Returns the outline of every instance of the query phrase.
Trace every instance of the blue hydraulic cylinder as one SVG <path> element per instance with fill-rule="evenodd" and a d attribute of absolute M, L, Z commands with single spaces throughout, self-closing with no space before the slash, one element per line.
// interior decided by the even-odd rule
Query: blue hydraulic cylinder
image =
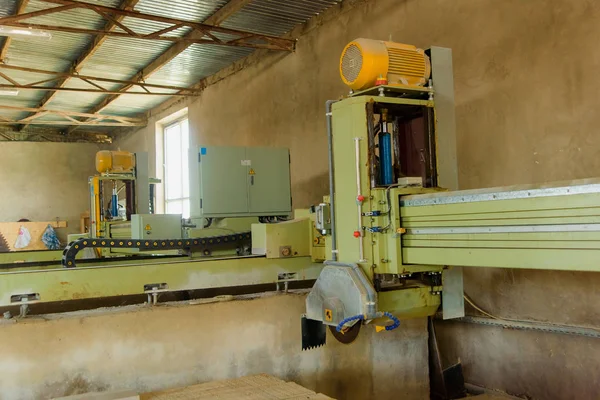
<path fill-rule="evenodd" d="M 393 176 L 392 153 L 391 134 L 389 133 L 381 132 L 379 135 L 379 145 L 380 165 L 381 185 L 391 185 L 393 182 Z"/>
<path fill-rule="evenodd" d="M 114 217 L 118 217 L 118 198 L 117 189 L 113 187 L 113 191 L 111 199 L 111 215 Z"/>

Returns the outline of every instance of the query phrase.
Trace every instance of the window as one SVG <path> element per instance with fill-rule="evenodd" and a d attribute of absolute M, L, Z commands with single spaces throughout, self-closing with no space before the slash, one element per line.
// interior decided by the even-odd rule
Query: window
<path fill-rule="evenodd" d="M 182 119 L 165 127 L 164 134 L 165 198 L 165 212 L 168 214 L 181 214 L 185 219 L 190 217 L 189 171 L 188 164 L 189 130 L 188 119 Z"/>

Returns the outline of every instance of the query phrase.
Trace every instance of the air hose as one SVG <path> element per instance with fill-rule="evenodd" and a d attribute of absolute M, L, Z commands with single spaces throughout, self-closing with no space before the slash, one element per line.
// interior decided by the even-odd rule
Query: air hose
<path fill-rule="evenodd" d="M 383 330 L 390 331 L 395 329 L 400 326 L 400 320 L 392 314 L 388 312 L 378 312 L 377 315 L 379 317 L 384 316 L 390 319 L 393 323 L 392 325 L 388 325 L 383 327 L 378 327 L 378 331 Z M 364 320 L 364 315 L 357 315 L 350 317 L 344 318 L 336 327 L 336 331 L 341 332 L 343 328 L 347 323 L 355 321 L 360 321 Z"/>
<path fill-rule="evenodd" d="M 345 324 L 346 324 L 353 321 L 361 321 L 365 318 L 364 317 L 361 313 L 360 315 L 352 316 L 353 317 L 348 317 L 344 319 L 336 326 L 336 330 L 337 332 L 341 332 Z"/>
<path fill-rule="evenodd" d="M 399 327 L 400 325 L 400 320 L 392 314 L 388 312 L 383 312 L 382 315 L 387 317 L 394 322 L 393 323 L 393 324 L 384 327 L 386 331 L 390 331 L 395 329 Z"/>

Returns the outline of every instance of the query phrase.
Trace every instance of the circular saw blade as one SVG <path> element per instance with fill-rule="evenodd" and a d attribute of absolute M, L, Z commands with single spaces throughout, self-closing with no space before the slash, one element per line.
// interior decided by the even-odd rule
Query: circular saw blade
<path fill-rule="evenodd" d="M 362 323 L 358 322 L 351 327 L 341 331 L 343 332 L 338 332 L 335 326 L 329 326 L 330 331 L 334 338 L 340 342 L 344 344 L 349 344 L 353 342 L 357 337 L 359 333 Z"/>

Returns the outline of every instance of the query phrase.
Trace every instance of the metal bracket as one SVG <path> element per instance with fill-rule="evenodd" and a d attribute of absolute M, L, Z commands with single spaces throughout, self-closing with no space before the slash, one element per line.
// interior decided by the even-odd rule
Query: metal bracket
<path fill-rule="evenodd" d="M 287 293 L 289 289 L 289 282 L 298 280 L 297 275 L 297 273 L 293 272 L 291 273 L 279 273 L 278 275 L 278 279 L 276 283 L 276 291 L 280 291 L 280 283 L 283 282 L 284 284 L 284 292 Z"/>
<path fill-rule="evenodd" d="M 154 284 L 148 284 L 144 285 L 144 292 L 147 296 L 148 304 L 152 305 L 156 305 L 158 301 L 158 297 L 160 293 L 169 292 L 168 285 L 167 283 L 158 283 Z"/>
<path fill-rule="evenodd" d="M 30 293 L 24 294 L 11 295 L 11 303 L 15 303 L 20 304 L 20 309 L 19 318 L 25 318 L 30 310 L 29 305 L 37 303 L 41 300 L 39 293 Z"/>

